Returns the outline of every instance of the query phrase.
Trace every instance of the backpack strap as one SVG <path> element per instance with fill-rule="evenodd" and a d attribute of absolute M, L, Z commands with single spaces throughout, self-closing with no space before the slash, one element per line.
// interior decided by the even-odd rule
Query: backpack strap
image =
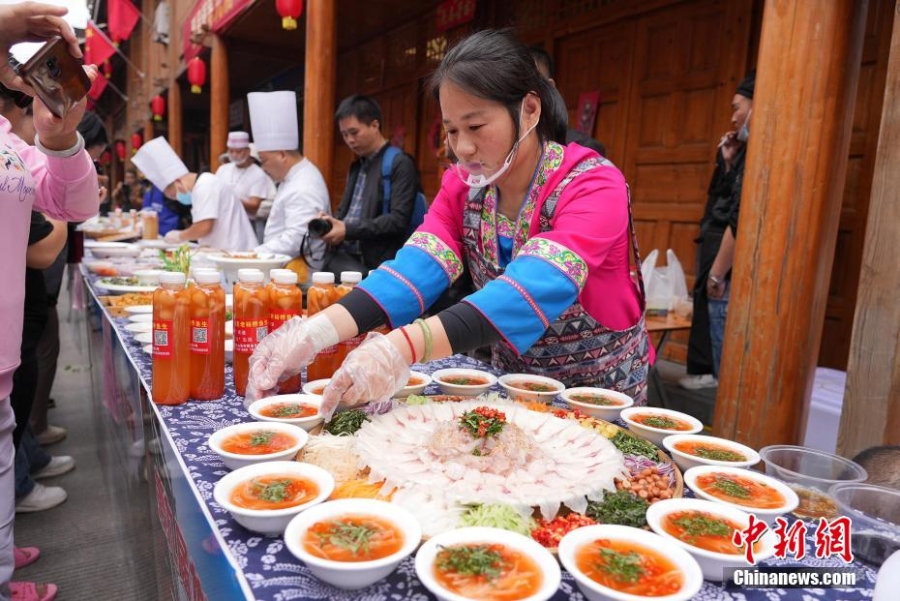
<path fill-rule="evenodd" d="M 383 156 L 381 172 L 383 191 L 383 214 L 389 213 L 389 206 L 391 191 L 391 173 L 393 161 L 400 152 L 399 148 L 389 144 Z"/>

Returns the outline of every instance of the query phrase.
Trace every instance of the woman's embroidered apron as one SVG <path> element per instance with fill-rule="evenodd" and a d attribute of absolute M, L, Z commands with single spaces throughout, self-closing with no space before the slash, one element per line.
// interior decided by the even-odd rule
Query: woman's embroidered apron
<path fill-rule="evenodd" d="M 626 330 L 614 331 L 599 323 L 585 311 L 578 299 L 556 319 L 538 341 L 522 355 L 518 354 L 503 341 L 492 346 L 492 364 L 497 368 L 512 373 L 531 373 L 550 377 L 563 381 L 568 386 L 594 386 L 620 391 L 634 398 L 636 405 L 645 405 L 647 400 L 647 379 L 649 368 L 649 341 L 643 315 L 637 324 Z M 486 258 L 480 247 L 481 227 L 484 191 L 467 201 L 464 217 L 463 235 L 467 264 L 477 290 L 504 273 L 504 269 Z M 607 162 L 603 159 L 592 159 L 582 162 L 571 171 L 544 202 L 539 215 L 541 232 L 549 231 L 551 220 L 563 189 L 578 175 Z M 629 192 L 629 222 L 632 250 L 638 270 L 641 311 L 645 308 L 644 286 L 639 267 L 641 265 L 631 213 L 631 201 Z M 521 246 L 517 239 L 513 253 L 513 259 Z"/>

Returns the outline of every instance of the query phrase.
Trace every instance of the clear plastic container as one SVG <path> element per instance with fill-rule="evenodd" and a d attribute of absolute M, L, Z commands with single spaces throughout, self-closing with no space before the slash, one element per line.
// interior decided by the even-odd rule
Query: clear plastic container
<path fill-rule="evenodd" d="M 880 565 L 894 552 L 900 549 L 900 491 L 868 484 L 852 483 L 841 483 L 830 487 L 830 494 L 841 514 L 851 519 L 851 550 L 856 557 L 875 565 Z"/>

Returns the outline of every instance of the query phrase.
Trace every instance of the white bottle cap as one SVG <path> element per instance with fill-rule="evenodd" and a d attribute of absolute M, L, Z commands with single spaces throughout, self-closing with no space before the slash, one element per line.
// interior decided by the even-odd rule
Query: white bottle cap
<path fill-rule="evenodd" d="M 314 272 L 312 276 L 312 280 L 313 284 L 334 284 L 335 278 L 333 272 Z"/>
<path fill-rule="evenodd" d="M 361 281 L 362 277 L 362 273 L 357 271 L 343 271 L 340 276 L 341 282 L 348 284 L 357 284 Z"/>
<path fill-rule="evenodd" d="M 277 285 L 296 285 L 298 282 L 298 275 L 294 271 L 283 269 L 278 270 L 272 270 L 270 277 Z"/>
<path fill-rule="evenodd" d="M 221 279 L 220 273 L 218 271 L 209 269 L 199 269 L 194 272 L 194 279 L 198 284 L 205 285 L 216 284 L 220 283 Z"/>
<path fill-rule="evenodd" d="M 159 274 L 159 283 L 162 285 L 179 285 L 183 286 L 185 282 L 186 278 L 184 273 L 180 272 L 163 272 Z"/>
<path fill-rule="evenodd" d="M 292 271 L 287 269 L 281 268 L 277 268 L 273 269 L 270 269 L 269 274 L 270 279 L 274 279 L 274 278 L 277 273 L 284 272 L 288 272 Z"/>
<path fill-rule="evenodd" d="M 264 279 L 264 275 L 262 271 L 258 269 L 238 269 L 238 280 L 243 283 L 262 283 Z"/>

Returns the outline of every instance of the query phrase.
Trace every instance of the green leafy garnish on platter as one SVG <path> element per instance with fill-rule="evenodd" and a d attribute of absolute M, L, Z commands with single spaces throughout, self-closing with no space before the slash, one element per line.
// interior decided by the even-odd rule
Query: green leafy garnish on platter
<path fill-rule="evenodd" d="M 658 448 L 648 441 L 641 439 L 620 429 L 610 440 L 617 449 L 624 454 L 640 455 L 658 461 L 659 455 Z"/>
<path fill-rule="evenodd" d="M 587 516 L 601 523 L 630 526 L 638 528 L 642 528 L 647 525 L 646 514 L 649 505 L 647 501 L 629 491 L 624 490 L 611 493 L 607 493 L 601 502 L 593 501 L 589 502 L 586 512 Z"/>
<path fill-rule="evenodd" d="M 366 421 L 370 421 L 368 415 L 362 410 L 353 409 L 338 413 L 334 417 L 324 428 L 328 433 L 339 436 L 348 436 L 352 435 L 359 430 Z"/>

